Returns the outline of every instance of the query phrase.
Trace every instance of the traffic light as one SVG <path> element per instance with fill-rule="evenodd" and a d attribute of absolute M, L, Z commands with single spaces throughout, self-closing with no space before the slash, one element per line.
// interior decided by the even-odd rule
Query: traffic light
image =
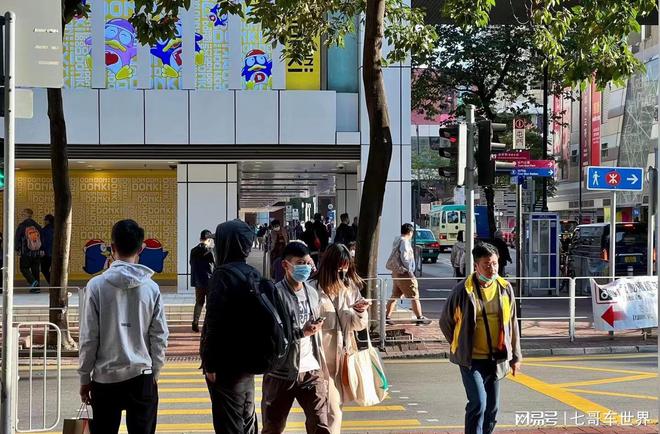
<path fill-rule="evenodd" d="M 465 181 L 465 176 L 467 144 L 467 125 L 464 123 L 441 126 L 438 134 L 440 139 L 438 145 L 434 147 L 439 151 L 439 155 L 448 161 L 439 167 L 439 176 L 456 180 L 456 185 L 463 185 Z"/>
<path fill-rule="evenodd" d="M 513 169 L 514 163 L 500 162 L 494 159 L 497 153 L 505 151 L 507 145 L 492 142 L 493 134 L 497 132 L 502 132 L 506 130 L 506 124 L 493 123 L 487 120 L 482 120 L 477 123 L 478 135 L 478 147 L 476 159 L 478 174 L 478 184 L 481 186 L 489 186 L 494 184 L 496 173 Z"/>

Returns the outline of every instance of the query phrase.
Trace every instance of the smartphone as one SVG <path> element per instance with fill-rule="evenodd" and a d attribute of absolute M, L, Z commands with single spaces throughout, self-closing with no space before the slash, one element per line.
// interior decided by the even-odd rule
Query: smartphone
<path fill-rule="evenodd" d="M 320 317 L 315 319 L 312 321 L 312 324 L 318 324 L 322 322 L 327 318 L 324 317 Z"/>

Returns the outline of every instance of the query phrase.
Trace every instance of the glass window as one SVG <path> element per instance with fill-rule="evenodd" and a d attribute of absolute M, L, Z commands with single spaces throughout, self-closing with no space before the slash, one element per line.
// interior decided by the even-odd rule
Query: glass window
<path fill-rule="evenodd" d="M 446 213 L 447 217 L 447 223 L 451 224 L 455 224 L 459 223 L 460 216 L 460 212 L 458 211 L 449 211 Z"/>
<path fill-rule="evenodd" d="M 430 230 L 418 230 L 417 233 L 417 238 L 418 240 L 429 241 L 434 241 L 435 239 L 434 235 L 433 234 Z"/>

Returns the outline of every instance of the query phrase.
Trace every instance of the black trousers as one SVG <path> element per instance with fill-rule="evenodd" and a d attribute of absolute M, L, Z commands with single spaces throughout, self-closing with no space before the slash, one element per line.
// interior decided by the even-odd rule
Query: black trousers
<path fill-rule="evenodd" d="M 258 434 L 258 425 L 255 406 L 255 387 L 254 376 L 250 374 L 222 376 L 218 375 L 215 383 L 210 383 L 207 379 L 207 384 L 212 404 L 213 425 L 216 434 Z"/>
<path fill-rule="evenodd" d="M 156 430 L 158 401 L 158 390 L 152 374 L 145 374 L 123 382 L 104 384 L 93 382 L 91 391 L 92 399 L 93 418 L 90 423 L 90 434 L 117 434 L 120 426 L 122 410 L 126 410 L 126 426 L 129 434 L 154 434 Z"/>
<path fill-rule="evenodd" d="M 50 256 L 45 256 L 41 257 L 41 272 L 44 276 L 45 279 L 50 285 L 51 281 L 51 273 L 52 257 Z"/>
<path fill-rule="evenodd" d="M 19 266 L 21 273 L 24 277 L 28 284 L 28 285 L 32 285 L 35 281 L 39 283 L 40 273 L 40 268 L 41 258 L 36 256 L 21 255 L 19 261 Z"/>

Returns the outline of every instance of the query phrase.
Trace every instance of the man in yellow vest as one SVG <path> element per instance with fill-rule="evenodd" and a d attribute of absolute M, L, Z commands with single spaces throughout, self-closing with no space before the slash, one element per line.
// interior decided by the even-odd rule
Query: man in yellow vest
<path fill-rule="evenodd" d="M 499 380 L 503 378 L 510 372 L 515 376 L 520 369 L 522 359 L 519 334 L 513 290 L 509 282 L 498 275 L 498 250 L 490 244 L 480 243 L 472 251 L 476 270 L 454 288 L 445 305 L 440 320 L 440 327 L 450 346 L 450 361 L 459 365 L 468 401 L 466 408 L 465 427 L 465 434 L 489 434 L 494 431 L 499 402 Z"/>

